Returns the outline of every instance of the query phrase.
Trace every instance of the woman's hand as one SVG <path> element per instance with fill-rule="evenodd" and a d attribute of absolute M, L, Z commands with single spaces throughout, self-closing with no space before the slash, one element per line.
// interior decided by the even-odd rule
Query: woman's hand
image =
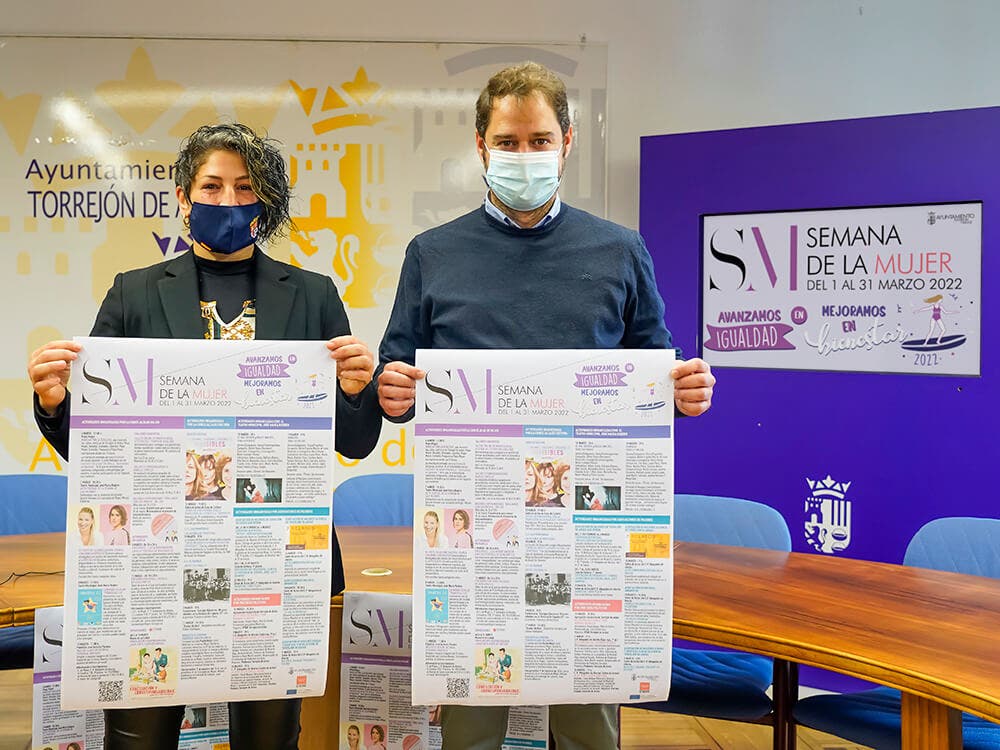
<path fill-rule="evenodd" d="M 78 343 L 64 339 L 50 342 L 35 350 L 30 356 L 27 369 L 28 375 L 43 410 L 51 416 L 56 410 L 66 397 L 71 362 L 76 359 L 83 346 Z"/>
<path fill-rule="evenodd" d="M 374 371 L 374 359 L 372 354 L 365 343 L 353 335 L 346 335 L 330 339 L 326 345 L 331 353 L 330 357 L 337 362 L 337 377 L 339 381 L 341 390 L 347 395 L 355 395 L 364 389 L 372 379 Z"/>

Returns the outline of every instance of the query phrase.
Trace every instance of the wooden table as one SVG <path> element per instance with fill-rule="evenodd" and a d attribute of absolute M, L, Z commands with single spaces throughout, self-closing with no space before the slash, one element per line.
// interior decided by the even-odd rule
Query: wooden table
<path fill-rule="evenodd" d="M 55 575 L 44 575 L 34 574 L 13 579 L 0 586 L 0 628 L 34 623 L 34 609 L 61 605 L 63 601 L 64 577 L 64 533 L 48 533 L 43 534 L 12 536 L 0 536 L 0 581 L 6 580 L 11 573 L 48 573 L 59 572 Z"/>
<path fill-rule="evenodd" d="M 864 561 L 683 542 L 675 552 L 674 635 L 690 640 L 748 650 L 792 662 L 823 667 L 903 690 L 903 748 L 924 750 L 961 747 L 960 709 L 1000 723 L 1000 640 L 995 635 L 1000 622 L 1000 581 Z M 348 589 L 401 593 L 410 592 L 412 568 L 410 528 L 340 528 Z M 330 666 L 326 697 L 304 700 L 302 749 L 322 748 L 337 731 L 342 596 L 333 598 L 331 610 Z M 0 587 L 0 626 L 32 621 L 34 607 L 62 602 L 62 576 L 26 579 Z M 12 569 L 54 570 L 62 567 L 62 534 L 0 538 L 0 581 Z M 392 568 L 393 575 L 377 577 L 362 575 L 364 568 Z"/>
<path fill-rule="evenodd" d="M 903 748 L 961 748 L 960 709 L 1000 723 L 1000 641 L 995 634 L 1000 622 L 1000 580 L 866 561 L 683 542 L 676 551 L 674 635 L 694 641 L 743 649 L 798 663 L 822 667 L 903 690 Z"/>

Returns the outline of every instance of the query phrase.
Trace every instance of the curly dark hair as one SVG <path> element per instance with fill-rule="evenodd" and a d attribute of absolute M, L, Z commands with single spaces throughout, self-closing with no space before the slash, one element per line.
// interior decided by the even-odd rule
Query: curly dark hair
<path fill-rule="evenodd" d="M 175 184 L 183 189 L 186 196 L 190 197 L 190 189 L 199 169 L 203 166 L 211 153 L 221 150 L 234 152 L 242 157 L 247 167 L 250 183 L 261 205 L 261 213 L 258 225 L 258 240 L 262 245 L 280 236 L 293 226 L 289 211 L 291 192 L 284 160 L 279 149 L 279 141 L 258 134 L 248 126 L 238 123 L 224 123 L 200 127 L 182 142 L 174 167 Z"/>

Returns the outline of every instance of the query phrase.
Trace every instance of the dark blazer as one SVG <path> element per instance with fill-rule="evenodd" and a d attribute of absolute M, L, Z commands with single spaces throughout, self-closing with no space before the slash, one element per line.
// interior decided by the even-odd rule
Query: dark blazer
<path fill-rule="evenodd" d="M 200 339 L 204 337 L 204 323 L 200 313 L 198 279 L 193 256 L 190 251 L 172 260 L 117 275 L 101 306 L 90 335 L 106 337 Z M 349 321 L 331 278 L 276 261 L 256 250 L 256 340 L 325 340 L 350 333 Z M 374 381 L 356 397 L 347 397 L 338 388 L 335 445 L 337 451 L 349 458 L 364 458 L 377 444 L 382 422 Z M 68 458 L 69 408 L 63 408 L 51 418 L 40 411 L 36 397 L 35 408 L 36 421 L 43 435 L 64 458 Z M 339 545 L 334 534 L 333 593 L 343 591 L 344 581 Z"/>

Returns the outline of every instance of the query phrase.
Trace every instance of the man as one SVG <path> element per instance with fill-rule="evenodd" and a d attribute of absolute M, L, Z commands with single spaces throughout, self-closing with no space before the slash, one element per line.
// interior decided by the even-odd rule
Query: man
<path fill-rule="evenodd" d="M 528 63 L 502 70 L 491 78 L 476 104 L 476 145 L 490 187 L 482 208 L 416 237 L 407 248 L 394 306 L 381 347 L 378 389 L 380 407 L 390 421 L 403 422 L 413 416 L 415 381 L 425 374 L 413 365 L 416 348 L 531 349 L 666 348 L 671 345 L 648 251 L 637 233 L 561 203 L 556 190 L 573 143 L 565 85 L 541 65 Z M 559 750 L 605 749 L 617 746 L 617 707 L 600 705 L 551 706 L 550 726 Z M 441 719 L 444 750 L 497 750 L 506 731 L 506 707 L 444 706 Z M 709 409 L 715 380 L 706 362 L 693 358 L 673 367 L 676 410 L 695 417 Z"/>
<path fill-rule="evenodd" d="M 498 666 L 501 680 L 510 681 L 511 675 L 512 657 L 508 655 L 505 648 L 501 647 L 499 650 Z"/>
<path fill-rule="evenodd" d="M 157 670 L 157 678 L 161 681 L 166 681 L 166 668 L 168 664 L 168 659 L 167 655 L 163 653 L 161 648 L 157 647 L 154 651 L 154 664 Z"/>

